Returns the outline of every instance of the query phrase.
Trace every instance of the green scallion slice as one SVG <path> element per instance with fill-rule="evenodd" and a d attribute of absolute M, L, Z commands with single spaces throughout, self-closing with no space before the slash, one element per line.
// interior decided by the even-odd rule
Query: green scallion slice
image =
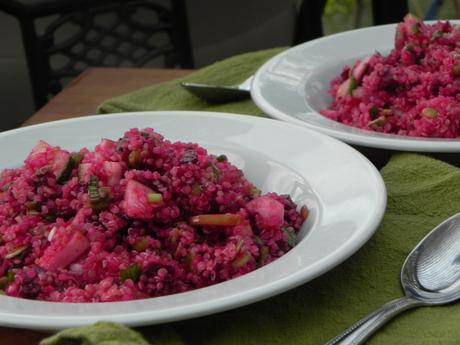
<path fill-rule="evenodd" d="M 120 279 L 123 281 L 130 279 L 134 282 L 138 282 L 141 272 L 140 266 L 137 264 L 133 264 L 120 271 Z"/>

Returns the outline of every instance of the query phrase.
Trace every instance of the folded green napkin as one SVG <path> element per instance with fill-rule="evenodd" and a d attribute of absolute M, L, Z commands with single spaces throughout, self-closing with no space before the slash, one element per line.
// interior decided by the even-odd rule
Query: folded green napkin
<path fill-rule="evenodd" d="M 394 298 L 403 296 L 399 278 L 400 270 L 406 256 L 428 231 L 444 219 L 460 210 L 460 170 L 442 162 L 417 154 L 396 154 L 381 171 L 388 190 L 388 206 L 383 222 L 371 240 L 352 257 L 331 271 L 297 288 L 277 296 L 242 308 L 192 320 L 129 330 L 120 325 L 103 322 L 87 328 L 66 330 L 43 341 L 41 345 L 115 345 L 122 344 L 145 345 L 136 332 L 140 332 L 149 343 L 161 345 L 244 345 L 271 344 L 275 345 L 322 344 L 339 333 L 362 316 Z M 460 343 L 460 304 L 440 307 L 422 308 L 405 313 L 380 330 L 368 343 L 372 345 L 451 345 Z M 176 80 L 160 85 L 151 87 L 107 101 L 99 107 L 101 113 L 143 110 L 200 110 L 234 112 L 258 115 L 262 114 L 250 100 L 211 107 L 181 89 Z M 277 49 L 238 56 L 210 66 L 182 79 L 196 81 L 238 83 L 254 72 L 261 63 L 281 49 Z"/>
<path fill-rule="evenodd" d="M 49 338 L 42 341 L 39 345 L 53 345 L 57 344 L 64 345 L 149 345 L 149 343 L 138 333 L 131 330 L 127 327 L 122 325 L 106 322 L 99 322 L 93 325 L 83 328 L 73 328 L 65 330 Z"/>
<path fill-rule="evenodd" d="M 264 301 L 234 310 L 193 320 L 139 329 L 151 344 L 176 345 L 180 344 L 221 345 L 245 345 L 268 344 L 278 345 L 323 344 L 358 319 L 388 301 L 402 296 L 399 278 L 400 269 L 406 256 L 425 234 L 441 221 L 460 210 L 460 170 L 442 162 L 416 154 L 397 154 L 381 172 L 388 190 L 388 207 L 380 228 L 367 244 L 348 260 L 328 273 L 295 289 Z M 460 305 L 453 304 L 448 306 L 419 308 L 405 313 L 392 321 L 367 342 L 372 345 L 434 345 L 452 345 L 460 343 Z M 41 343 L 41 345 L 114 345 L 123 344 L 142 345 L 146 344 L 132 331 L 120 331 L 117 325 L 102 323 L 80 330 L 67 330 Z M 70 336 L 83 340 L 67 342 Z M 105 335 L 113 340 L 102 341 Z"/>
<path fill-rule="evenodd" d="M 236 56 L 216 63 L 195 72 L 185 77 L 158 85 L 154 85 L 128 94 L 113 98 L 103 103 L 98 110 L 99 113 L 111 113 L 156 110 L 201 110 L 221 112 L 225 112 L 263 116 L 263 112 L 257 108 L 253 102 L 249 99 L 241 101 L 224 104 L 210 105 L 194 96 L 180 86 L 180 82 L 200 82 L 213 84 L 228 85 L 235 85 L 241 83 L 256 71 L 258 67 L 271 57 L 285 49 L 283 48 L 274 48 L 272 49 L 248 53 Z"/>
<path fill-rule="evenodd" d="M 184 345 L 178 334 L 170 327 L 166 326 L 159 328 L 152 327 L 148 330 L 144 330 L 144 336 L 149 337 L 149 333 L 154 335 L 154 339 L 148 342 L 144 338 L 141 334 L 123 325 L 104 321 L 100 321 L 90 326 L 79 328 L 70 328 L 62 331 L 48 338 L 41 341 L 39 345 L 159 345 L 163 344 L 176 345 Z"/>

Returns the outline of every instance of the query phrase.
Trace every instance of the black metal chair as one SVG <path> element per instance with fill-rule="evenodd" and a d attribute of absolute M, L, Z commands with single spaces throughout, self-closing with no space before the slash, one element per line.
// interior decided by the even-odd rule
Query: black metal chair
<path fill-rule="evenodd" d="M 35 106 L 39 108 L 46 103 L 50 96 L 60 91 L 64 81 L 77 75 L 89 66 L 144 66 L 193 68 L 193 58 L 185 8 L 185 0 L 171 0 L 159 2 L 152 0 L 37 0 L 33 1 L 21 0 L 0 0 L 0 9 L 16 17 L 19 21 L 33 90 Z"/>

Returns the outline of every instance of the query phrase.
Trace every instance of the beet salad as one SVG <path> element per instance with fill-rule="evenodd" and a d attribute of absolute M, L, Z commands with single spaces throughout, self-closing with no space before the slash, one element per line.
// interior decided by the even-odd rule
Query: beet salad
<path fill-rule="evenodd" d="M 446 21 L 428 24 L 411 15 L 407 15 L 402 23 L 397 24 L 395 35 L 394 48 L 386 57 L 378 52 L 360 60 L 350 67 L 345 65 L 341 74 L 332 81 L 330 92 L 333 97 L 333 102 L 329 108 L 321 111 L 326 117 L 354 127 L 384 133 L 421 137 L 456 138 L 460 136 L 460 26 Z"/>
<path fill-rule="evenodd" d="M 103 139 L 92 151 L 84 148 L 77 152 L 70 152 L 42 141 L 38 142 L 21 167 L 3 170 L 0 175 L 0 292 L 9 296 L 57 302 L 93 302 L 122 301 L 167 295 L 204 287 L 237 277 L 261 267 L 282 256 L 296 244 L 296 235 L 308 215 L 307 206 L 297 206 L 288 196 L 271 193 L 261 195 L 260 190 L 246 179 L 241 171 L 230 163 L 225 155 L 213 156 L 197 144 L 167 141 L 152 129 L 130 129 L 117 141 Z"/>

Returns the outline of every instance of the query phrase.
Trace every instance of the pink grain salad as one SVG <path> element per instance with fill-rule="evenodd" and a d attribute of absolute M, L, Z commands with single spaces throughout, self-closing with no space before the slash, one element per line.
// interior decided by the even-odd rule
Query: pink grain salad
<path fill-rule="evenodd" d="M 345 66 L 341 74 L 332 81 L 330 91 L 333 101 L 330 107 L 321 111 L 322 114 L 331 119 L 353 127 L 385 133 L 419 137 L 456 138 L 460 136 L 460 27 L 447 21 L 428 24 L 411 15 L 407 15 L 402 23 L 397 24 L 394 49 L 386 57 L 378 53 L 358 61 L 351 67 Z"/>
<path fill-rule="evenodd" d="M 57 302 L 99 302 L 132 300 L 173 294 L 208 286 L 240 276 L 269 263 L 285 254 L 296 244 L 296 235 L 309 214 L 306 206 L 297 206 L 288 196 L 269 193 L 264 195 L 244 177 L 242 171 L 229 163 L 225 155 L 213 156 L 197 144 L 168 141 L 152 129 L 130 129 L 117 142 L 105 138 L 91 151 L 85 148 L 77 152 L 70 152 L 42 141 L 33 148 L 21 167 L 3 170 L 0 175 L 0 291 L 9 296 Z"/>

